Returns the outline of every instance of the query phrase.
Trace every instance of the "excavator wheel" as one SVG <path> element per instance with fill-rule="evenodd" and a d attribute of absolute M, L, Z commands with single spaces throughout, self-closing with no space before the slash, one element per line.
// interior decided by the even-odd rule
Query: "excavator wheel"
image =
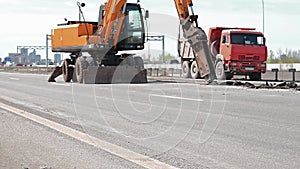
<path fill-rule="evenodd" d="M 135 64 L 137 68 L 142 69 L 144 69 L 144 64 L 143 59 L 139 56 L 135 56 L 137 57 L 134 57 Z"/>
<path fill-rule="evenodd" d="M 88 67 L 88 62 L 82 57 L 80 57 L 76 59 L 75 67 L 75 71 L 76 77 L 78 83 L 83 83 L 83 71 L 87 69 Z"/>
<path fill-rule="evenodd" d="M 74 68 L 70 66 L 71 62 L 71 59 L 65 59 L 63 64 L 62 66 L 62 70 L 63 78 L 65 82 L 70 82 L 72 80 Z"/>
<path fill-rule="evenodd" d="M 183 61 L 182 66 L 182 74 L 184 78 L 190 78 L 191 76 L 190 68 L 190 64 L 189 61 Z"/>
<path fill-rule="evenodd" d="M 190 68 L 191 72 L 191 76 L 193 79 L 197 79 L 200 78 L 199 70 L 196 62 L 197 61 L 193 61 L 191 65 L 191 70 Z"/>
<path fill-rule="evenodd" d="M 75 69 L 74 73 L 75 72 L 76 79 L 78 83 L 83 83 L 84 81 L 84 71 L 88 69 L 90 67 L 98 68 L 96 67 L 95 66 L 95 62 L 93 58 L 89 56 L 84 56 L 80 57 L 76 59 Z"/>
<path fill-rule="evenodd" d="M 136 63 L 134 57 L 130 55 L 131 56 L 127 56 L 120 64 L 120 66 L 135 66 Z"/>

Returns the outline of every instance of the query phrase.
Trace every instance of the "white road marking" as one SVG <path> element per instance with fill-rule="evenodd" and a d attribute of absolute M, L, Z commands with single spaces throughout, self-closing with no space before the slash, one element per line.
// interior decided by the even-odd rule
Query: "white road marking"
<path fill-rule="evenodd" d="M 58 86 L 62 86 L 71 87 L 71 85 L 69 84 L 59 83 L 55 82 L 51 82 L 50 84 Z"/>
<path fill-rule="evenodd" d="M 151 94 L 153 95 L 149 95 L 155 97 L 160 97 L 172 99 L 184 100 L 193 101 L 203 102 L 205 100 L 199 99 L 188 98 L 173 96 L 163 95 L 159 95 Z"/>
<path fill-rule="evenodd" d="M 4 104 L 0 102 L 0 108 L 1 108 L 8 111 L 38 123 L 55 130 L 62 133 L 88 144 L 103 150 L 120 157 L 124 159 L 132 162 L 145 168 L 172 169 L 177 169 L 177 168 L 165 163 L 159 161 L 150 157 L 143 155 L 113 144 L 97 138 L 86 134 L 86 133 L 81 132 L 57 123 L 41 117 L 30 113 L 8 105 Z"/>
<path fill-rule="evenodd" d="M 11 80 L 19 81 L 21 79 L 17 78 L 8 78 Z"/>
<path fill-rule="evenodd" d="M 0 74 L 8 75 L 12 75 L 25 76 L 47 76 L 47 77 L 51 75 L 44 74 L 40 74 L 26 73 L 18 73 L 4 72 L 0 72 Z"/>

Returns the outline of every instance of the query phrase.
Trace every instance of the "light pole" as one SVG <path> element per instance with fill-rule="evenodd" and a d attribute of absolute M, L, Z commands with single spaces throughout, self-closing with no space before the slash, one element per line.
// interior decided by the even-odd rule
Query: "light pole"
<path fill-rule="evenodd" d="M 262 8 L 263 22 L 263 34 L 265 31 L 265 17 L 264 4 L 264 0 L 262 0 Z"/>
<path fill-rule="evenodd" d="M 48 59 L 49 58 L 48 55 L 48 49 L 49 43 L 48 45 L 48 40 L 51 40 L 51 35 L 47 34 L 46 34 L 46 66 L 47 68 L 49 64 Z"/>

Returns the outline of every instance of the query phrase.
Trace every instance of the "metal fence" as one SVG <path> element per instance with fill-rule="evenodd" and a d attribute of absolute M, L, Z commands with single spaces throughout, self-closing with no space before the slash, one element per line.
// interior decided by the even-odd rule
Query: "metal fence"
<path fill-rule="evenodd" d="M 17 73 L 26 73 L 43 74 L 48 74 L 54 71 L 55 67 L 0 67 L 0 72 L 4 72 Z"/>
<path fill-rule="evenodd" d="M 281 72 L 279 68 L 274 68 L 262 75 L 262 79 L 264 80 L 285 81 L 296 81 L 300 80 L 300 68 L 299 70 L 294 68 L 282 71 Z M 167 66 L 169 65 L 156 65 L 150 68 L 148 64 L 148 66 L 144 66 L 146 67 L 148 76 L 165 77 L 182 77 L 182 72 L 180 66 L 178 69 L 177 65 Z M 55 68 L 56 67 L 0 67 L 0 72 L 21 73 L 45 74 L 49 74 L 53 72 Z"/>

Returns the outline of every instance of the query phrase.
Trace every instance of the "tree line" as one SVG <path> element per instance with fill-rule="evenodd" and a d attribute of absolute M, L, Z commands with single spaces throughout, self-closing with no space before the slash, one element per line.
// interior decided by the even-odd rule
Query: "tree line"
<path fill-rule="evenodd" d="M 300 50 L 284 49 L 286 50 L 279 49 L 275 51 L 271 50 L 269 52 L 268 63 L 300 63 Z"/>

